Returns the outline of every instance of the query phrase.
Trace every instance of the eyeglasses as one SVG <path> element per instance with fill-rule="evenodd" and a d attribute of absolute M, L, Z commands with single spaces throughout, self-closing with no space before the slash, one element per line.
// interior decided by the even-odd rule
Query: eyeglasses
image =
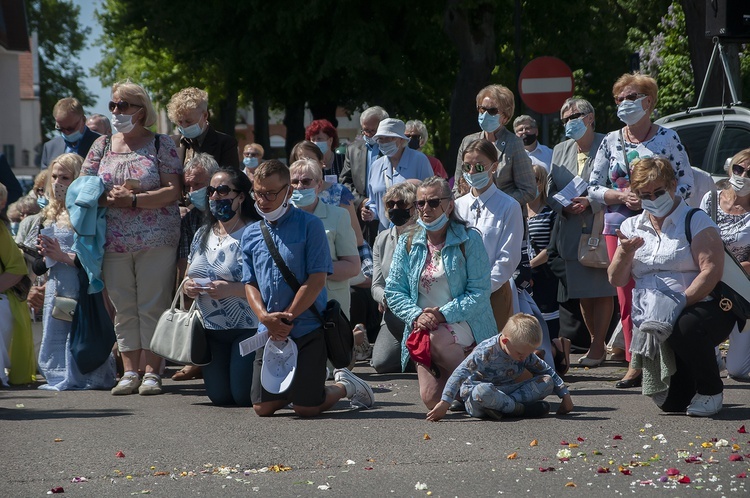
<path fill-rule="evenodd" d="M 482 113 L 488 113 L 493 116 L 498 114 L 500 111 L 497 107 L 493 107 L 489 108 L 482 106 L 477 106 L 477 112 Z"/>
<path fill-rule="evenodd" d="M 475 172 L 480 173 L 485 171 L 488 167 L 480 163 L 475 163 L 477 164 L 472 165 L 468 163 L 463 163 L 462 166 L 462 170 L 467 173 L 469 173 L 473 167 Z"/>
<path fill-rule="evenodd" d="M 377 134 L 377 130 L 369 129 L 361 129 L 361 134 L 372 137 L 376 132 Z"/>
<path fill-rule="evenodd" d="M 733 164 L 732 167 L 732 171 L 735 175 L 740 176 L 747 173 L 750 169 L 750 167 L 748 168 L 745 167 L 739 164 Z"/>
<path fill-rule="evenodd" d="M 635 93 L 635 92 L 621 97 L 620 96 L 616 96 L 615 95 L 614 100 L 617 105 L 621 104 L 624 100 L 634 101 L 638 99 L 639 98 L 646 97 L 647 95 L 643 93 Z"/>
<path fill-rule="evenodd" d="M 410 206 L 410 204 L 403 200 L 390 200 L 386 202 L 386 207 L 389 209 L 393 209 L 395 206 L 399 209 L 408 209 Z"/>
<path fill-rule="evenodd" d="M 254 157 L 258 158 L 262 155 L 260 153 L 256 152 L 245 152 L 243 153 L 244 157 Z"/>
<path fill-rule="evenodd" d="M 209 197 L 213 195 L 214 193 L 218 193 L 219 196 L 223 197 L 227 195 L 232 191 L 237 192 L 242 192 L 227 185 L 219 185 L 218 187 L 208 186 L 206 190 Z"/>
<path fill-rule="evenodd" d="M 67 134 L 71 134 L 76 131 L 79 127 L 80 123 L 78 124 L 73 126 L 67 127 L 62 127 L 58 125 L 55 126 L 55 130 Z"/>
<path fill-rule="evenodd" d="M 417 200 L 416 203 L 419 209 L 423 210 L 427 204 L 431 208 L 437 208 L 440 204 L 442 200 L 450 199 L 450 197 L 444 197 L 442 198 L 435 198 L 427 200 Z"/>
<path fill-rule="evenodd" d="M 125 112 L 131 107 L 135 107 L 142 108 L 143 106 L 136 104 L 132 104 L 125 101 L 113 102 L 115 101 L 110 101 L 108 104 L 109 111 L 113 113 L 116 108 L 121 112 Z"/>
<path fill-rule="evenodd" d="M 652 201 L 666 193 L 666 189 L 659 189 L 651 193 L 638 193 L 637 196 L 640 200 L 650 200 Z"/>
<path fill-rule="evenodd" d="M 577 119 L 578 119 L 588 114 L 579 112 L 578 113 L 574 113 L 568 116 L 561 119 L 563 125 L 567 124 L 569 121 Z"/>
<path fill-rule="evenodd" d="M 301 179 L 292 179 L 290 183 L 294 187 L 300 186 L 305 188 L 309 188 L 313 183 L 316 180 L 314 180 L 310 178 L 303 178 Z"/>
<path fill-rule="evenodd" d="M 276 200 L 277 196 L 289 186 L 289 184 L 285 184 L 282 188 L 275 192 L 269 191 L 263 193 L 253 190 L 251 195 L 254 200 L 261 198 L 267 201 L 271 202 Z"/>

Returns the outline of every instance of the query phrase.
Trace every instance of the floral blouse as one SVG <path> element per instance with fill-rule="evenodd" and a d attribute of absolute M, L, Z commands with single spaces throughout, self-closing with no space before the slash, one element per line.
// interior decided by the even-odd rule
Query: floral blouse
<path fill-rule="evenodd" d="M 717 205 L 717 211 L 716 222 L 720 230 L 722 239 L 728 250 L 741 262 L 750 261 L 750 212 L 735 215 L 727 213 Z M 707 212 L 710 217 L 712 210 L 712 195 L 709 191 L 702 200 L 701 209 Z M 724 191 L 720 191 L 719 193 L 720 197 Z"/>
<path fill-rule="evenodd" d="M 350 205 L 354 198 L 350 190 L 342 184 L 338 183 L 334 183 L 328 188 L 320 192 L 318 198 L 326 204 L 336 206 L 346 205 L 346 206 Z"/>
<path fill-rule="evenodd" d="M 183 174 L 183 168 L 178 157 L 174 142 L 168 135 L 157 135 L 160 145 L 157 158 L 155 140 L 140 149 L 127 153 L 116 153 L 111 150 L 111 137 L 102 136 L 94 142 L 82 166 L 81 175 L 88 176 L 99 176 L 109 191 L 114 185 L 123 185 L 126 179 L 139 179 L 141 191 L 151 191 L 161 188 L 160 174 Z M 177 201 L 170 205 L 157 209 L 139 208 L 108 208 L 106 217 L 107 223 L 105 251 L 121 253 L 135 252 L 147 248 L 169 246 L 177 248 L 180 234 L 180 217 Z"/>

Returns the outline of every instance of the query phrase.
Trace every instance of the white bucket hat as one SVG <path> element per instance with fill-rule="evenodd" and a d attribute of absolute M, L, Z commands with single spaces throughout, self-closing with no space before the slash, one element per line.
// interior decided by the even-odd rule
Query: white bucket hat
<path fill-rule="evenodd" d="M 395 137 L 409 140 L 405 135 L 405 126 L 404 122 L 398 119 L 388 118 L 383 120 L 379 123 L 377 132 L 374 136 L 375 140 L 381 137 Z"/>
<path fill-rule="evenodd" d="M 275 341 L 269 338 L 264 349 L 261 373 L 261 383 L 264 389 L 270 393 L 279 394 L 287 390 L 290 386 L 293 380 L 296 370 L 298 350 L 295 342 L 290 338 L 283 341 Z"/>

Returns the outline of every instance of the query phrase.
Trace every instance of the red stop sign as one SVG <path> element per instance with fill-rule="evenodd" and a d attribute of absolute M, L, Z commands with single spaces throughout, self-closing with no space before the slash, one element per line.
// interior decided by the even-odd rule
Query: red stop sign
<path fill-rule="evenodd" d="M 525 66 L 520 75 L 518 87 L 522 100 L 529 108 L 541 114 L 557 113 L 566 99 L 573 96 L 574 88 L 573 74 L 569 67 L 561 60 L 555 57 L 545 56 L 533 59 Z"/>

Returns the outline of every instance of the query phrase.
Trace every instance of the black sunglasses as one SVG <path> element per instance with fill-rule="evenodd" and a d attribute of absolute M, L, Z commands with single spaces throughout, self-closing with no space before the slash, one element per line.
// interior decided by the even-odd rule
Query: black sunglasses
<path fill-rule="evenodd" d="M 665 194 L 666 193 L 666 189 L 660 189 L 658 190 L 657 190 L 652 193 L 638 193 L 637 196 L 640 200 L 654 200 L 659 197 Z"/>
<path fill-rule="evenodd" d="M 586 115 L 586 113 L 577 112 L 579 113 L 574 113 L 566 117 L 561 120 L 563 125 L 567 124 L 569 121 L 574 120 Z"/>
<path fill-rule="evenodd" d="M 115 101 L 110 101 L 108 104 L 109 111 L 113 113 L 116 108 L 121 112 L 125 112 L 131 107 L 135 107 L 142 108 L 143 106 L 136 104 L 132 104 L 125 101 L 113 102 Z"/>
<path fill-rule="evenodd" d="M 749 169 L 747 169 L 743 166 L 739 164 L 733 164 L 732 167 L 732 171 L 735 175 L 740 176 L 748 172 Z"/>
<path fill-rule="evenodd" d="M 482 164 L 477 162 L 476 164 L 472 165 L 468 163 L 464 163 L 462 164 L 462 168 L 464 172 L 469 173 L 471 170 L 473 165 L 475 172 L 479 173 L 483 172 L 488 168 Z"/>
<path fill-rule="evenodd" d="M 392 209 L 396 207 L 400 209 L 408 209 L 410 206 L 410 204 L 403 200 L 390 200 L 386 202 L 386 206 L 388 209 Z"/>
<path fill-rule="evenodd" d="M 227 185 L 219 185 L 218 187 L 208 186 L 206 190 L 209 197 L 213 195 L 214 193 L 218 193 L 222 197 L 227 195 L 233 191 L 238 193 L 242 192 Z"/>
<path fill-rule="evenodd" d="M 620 104 L 625 100 L 634 101 L 638 99 L 639 98 L 644 97 L 647 95 L 643 93 L 634 93 L 636 92 L 629 94 L 622 97 L 618 96 L 614 96 L 615 103 L 619 105 Z"/>
<path fill-rule="evenodd" d="M 493 107 L 489 108 L 482 106 L 477 106 L 477 112 L 481 113 L 485 113 L 485 112 L 491 115 L 497 115 L 500 111 L 497 107 Z"/>
<path fill-rule="evenodd" d="M 419 209 L 424 209 L 425 205 L 429 205 L 433 209 L 438 207 L 442 200 L 450 199 L 450 197 L 446 197 L 442 198 L 435 198 L 427 200 L 417 200 L 416 203 Z"/>

